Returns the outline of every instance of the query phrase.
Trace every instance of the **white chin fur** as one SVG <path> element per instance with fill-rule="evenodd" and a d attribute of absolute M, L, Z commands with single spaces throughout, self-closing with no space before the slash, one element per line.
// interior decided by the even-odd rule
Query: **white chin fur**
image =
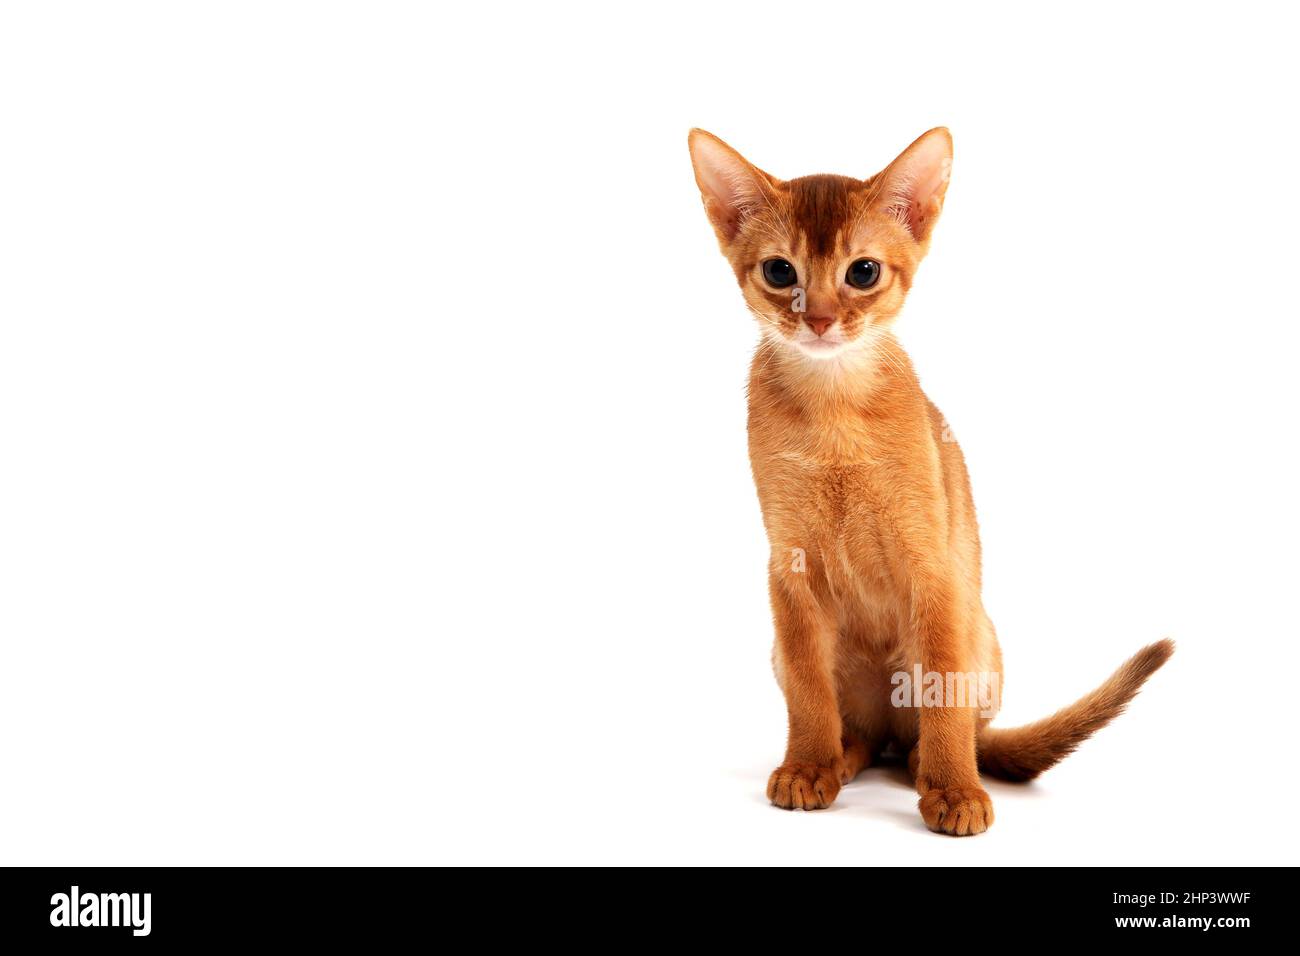
<path fill-rule="evenodd" d="M 795 340 L 791 343 L 802 355 L 815 360 L 823 360 L 832 359 L 842 355 L 850 349 L 853 343 L 845 342 L 827 342 L 821 339 L 806 341 Z"/>

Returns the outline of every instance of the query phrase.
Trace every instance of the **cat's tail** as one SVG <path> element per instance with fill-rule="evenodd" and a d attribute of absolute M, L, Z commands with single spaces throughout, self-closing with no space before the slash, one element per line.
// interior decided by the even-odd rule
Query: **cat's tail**
<path fill-rule="evenodd" d="M 1140 689 L 1147 678 L 1168 660 L 1174 649 L 1173 640 L 1165 639 L 1145 647 L 1125 663 L 1099 687 L 1079 700 L 1048 717 L 1024 726 L 1012 728 L 984 727 L 977 740 L 979 769 L 992 776 L 1014 781 L 1024 781 L 1032 779 L 1070 754 L 1088 737 L 1121 713 Z"/>

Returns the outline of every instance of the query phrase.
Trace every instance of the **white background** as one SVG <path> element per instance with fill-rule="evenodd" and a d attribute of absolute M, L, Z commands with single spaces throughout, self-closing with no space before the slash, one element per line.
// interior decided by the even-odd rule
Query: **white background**
<path fill-rule="evenodd" d="M 0 862 L 10 864 L 401 863 L 1296 863 L 1297 403 L 1295 28 L 1278 6 L 988 6 L 745 3 L 672 6 L 237 4 L 7 4 L 0 24 Z M 1003 725 L 1038 718 L 1089 690 L 1140 645 L 1168 634 L 1179 650 L 1125 715 L 1031 787 L 990 784 L 998 820 L 988 835 L 959 841 L 927 833 L 898 770 L 869 770 L 826 813 L 785 813 L 765 805 L 763 784 L 784 751 L 784 707 L 770 672 L 765 544 L 745 451 L 743 385 L 756 333 L 704 218 L 687 159 L 687 128 L 708 127 L 775 175 L 873 174 L 923 130 L 950 126 L 957 150 L 948 204 L 898 332 L 966 452 L 985 538 L 986 598 L 1007 658 Z"/>

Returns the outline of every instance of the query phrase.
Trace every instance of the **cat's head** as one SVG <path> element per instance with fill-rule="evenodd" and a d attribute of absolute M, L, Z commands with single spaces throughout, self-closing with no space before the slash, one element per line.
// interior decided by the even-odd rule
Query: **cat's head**
<path fill-rule="evenodd" d="M 704 130 L 691 130 L 689 144 L 697 182 L 723 252 L 732 265 L 746 301 L 768 337 L 811 359 L 831 359 L 868 347 L 884 333 L 901 308 L 942 206 L 951 167 L 952 145 L 948 130 L 938 127 L 922 135 L 881 173 L 863 180 L 834 175 L 816 175 L 783 181 L 757 168 L 721 140 Z"/>

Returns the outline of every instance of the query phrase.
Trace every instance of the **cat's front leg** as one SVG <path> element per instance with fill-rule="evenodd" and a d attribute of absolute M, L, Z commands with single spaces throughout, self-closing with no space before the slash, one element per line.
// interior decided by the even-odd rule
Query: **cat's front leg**
<path fill-rule="evenodd" d="M 973 753 L 969 762 L 965 756 L 965 738 L 974 739 L 974 721 L 965 719 L 967 708 L 922 708 L 919 759 L 916 777 L 916 787 L 920 797 L 918 808 L 927 827 L 936 832 L 959 836 L 975 835 L 986 831 L 995 820 L 991 798 L 979 783 Z M 951 746 L 950 741 L 963 741 L 958 747 Z"/>
<path fill-rule="evenodd" d="M 948 700 L 949 674 L 955 678 L 970 672 L 958 623 L 953 590 L 941 579 L 930 579 L 916 589 L 913 616 L 925 675 L 941 674 L 945 689 L 941 702 L 929 702 L 920 708 L 919 740 L 913 758 L 909 759 L 920 798 L 918 806 L 926 826 L 935 831 L 960 836 L 980 834 L 992 825 L 994 817 L 991 799 L 979 782 L 976 751 L 977 714 L 974 706 L 966 706 L 967 701 Z"/>
<path fill-rule="evenodd" d="M 812 590 L 806 574 L 785 576 L 774 573 L 769 580 L 776 636 L 774 663 L 779 683 L 786 698 L 789 721 L 789 730 L 785 760 L 770 776 L 766 794 L 774 805 L 787 809 L 813 810 L 828 807 L 839 793 L 841 781 L 851 775 L 842 744 L 842 727 L 832 668 L 836 625 Z"/>

